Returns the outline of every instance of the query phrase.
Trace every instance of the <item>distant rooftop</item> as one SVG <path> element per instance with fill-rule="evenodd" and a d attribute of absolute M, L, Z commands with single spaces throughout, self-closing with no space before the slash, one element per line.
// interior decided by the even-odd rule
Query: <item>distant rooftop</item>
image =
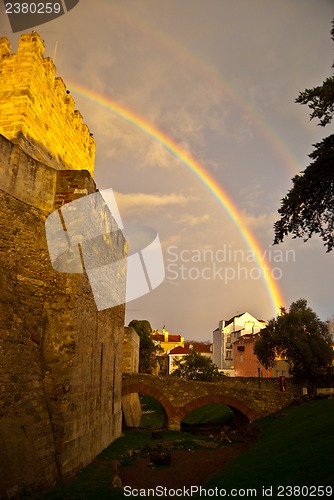
<path fill-rule="evenodd" d="M 177 334 L 169 334 L 168 332 L 167 341 L 168 342 L 181 342 L 181 335 Z M 165 334 L 152 332 L 151 335 L 153 338 L 154 336 L 154 340 L 158 340 L 162 342 L 165 342 L 165 336 L 163 335 Z"/>
<path fill-rule="evenodd" d="M 176 346 L 176 347 L 170 350 L 169 353 L 171 355 L 184 355 L 189 354 L 190 351 L 188 347 L 186 347 Z"/>

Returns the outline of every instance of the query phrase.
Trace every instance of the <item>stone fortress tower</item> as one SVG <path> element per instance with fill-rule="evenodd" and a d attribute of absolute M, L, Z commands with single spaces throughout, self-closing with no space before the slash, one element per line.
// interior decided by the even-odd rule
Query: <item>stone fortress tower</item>
<path fill-rule="evenodd" d="M 74 110 L 74 102 L 61 79 L 56 76 L 54 64 L 50 58 L 44 58 L 44 44 L 37 32 L 21 36 L 17 53 L 11 54 L 8 39 L 0 38 L 0 498 L 12 498 L 21 494 L 23 488 L 39 489 L 53 485 L 58 480 L 69 476 L 87 464 L 121 434 L 121 373 L 124 313 L 124 304 L 98 313 L 86 274 L 68 274 L 56 272 L 50 262 L 45 234 L 45 221 L 48 215 L 66 203 L 96 191 L 93 175 L 95 154 L 95 142 L 79 111 Z M 115 247 L 109 250 L 120 259 L 126 257 L 126 241 L 120 236 Z M 125 280 L 125 275 L 119 275 L 114 280 Z"/>
<path fill-rule="evenodd" d="M 95 142 L 87 126 L 82 121 L 82 115 L 75 107 L 74 100 L 68 92 L 62 79 L 56 76 L 56 68 L 51 58 L 44 58 L 44 43 L 37 33 L 22 35 L 19 44 L 17 54 L 10 54 L 10 44 L 6 38 L 0 38 L 0 58 L 1 62 L 0 71 L 1 84 L 0 93 L 0 133 L 12 142 L 21 146 L 24 151 L 35 159 L 58 170 L 72 169 L 77 170 L 87 170 L 93 176 L 95 156 Z"/>

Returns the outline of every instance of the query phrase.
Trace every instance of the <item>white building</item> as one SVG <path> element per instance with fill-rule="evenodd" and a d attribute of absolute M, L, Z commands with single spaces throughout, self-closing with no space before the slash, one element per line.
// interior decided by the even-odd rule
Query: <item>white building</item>
<path fill-rule="evenodd" d="M 237 315 L 228 320 L 221 320 L 217 329 L 213 331 L 213 362 L 217 365 L 219 369 L 223 370 L 226 375 L 234 376 L 233 343 L 240 337 L 246 334 L 253 334 L 257 333 L 266 326 L 265 321 L 257 319 L 247 312 L 246 312 L 239 315 Z"/>
<path fill-rule="evenodd" d="M 167 351 L 166 355 L 160 356 L 162 362 L 161 364 L 166 374 L 170 375 L 176 368 L 174 361 L 179 360 L 190 353 L 193 348 L 198 354 L 199 354 L 212 360 L 212 344 L 208 344 L 203 342 L 198 342 L 194 341 L 190 342 L 185 342 L 185 346 L 175 346 L 172 350 Z"/>

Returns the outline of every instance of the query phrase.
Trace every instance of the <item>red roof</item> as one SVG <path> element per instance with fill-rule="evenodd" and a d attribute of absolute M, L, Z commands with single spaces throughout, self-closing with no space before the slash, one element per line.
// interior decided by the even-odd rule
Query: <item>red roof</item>
<path fill-rule="evenodd" d="M 189 348 L 184 348 L 181 346 L 177 346 L 169 351 L 169 354 L 174 355 L 189 354 Z"/>
<path fill-rule="evenodd" d="M 181 335 L 175 334 L 168 334 L 167 338 L 167 342 L 181 342 Z M 164 334 L 158 334 L 152 333 L 151 336 L 154 340 L 158 340 L 162 342 L 166 341 L 165 340 L 165 338 Z"/>
<path fill-rule="evenodd" d="M 180 342 L 181 340 L 181 336 L 176 334 L 169 334 L 168 337 L 168 342 Z"/>
<path fill-rule="evenodd" d="M 253 334 L 253 333 L 246 334 L 240 337 L 234 342 L 232 343 L 236 345 L 240 343 L 242 344 L 244 342 L 255 341 L 259 338 L 260 334 L 260 332 L 256 332 L 256 333 Z"/>
<path fill-rule="evenodd" d="M 196 352 L 201 353 L 210 353 L 212 352 L 211 348 L 211 344 L 206 343 L 202 342 L 191 341 L 187 341 L 186 343 L 185 341 L 185 347 L 190 347 L 188 346 L 192 345 Z"/>
<path fill-rule="evenodd" d="M 164 335 L 160 334 L 151 334 L 151 337 L 155 340 L 162 341 L 163 343 L 164 339 Z"/>

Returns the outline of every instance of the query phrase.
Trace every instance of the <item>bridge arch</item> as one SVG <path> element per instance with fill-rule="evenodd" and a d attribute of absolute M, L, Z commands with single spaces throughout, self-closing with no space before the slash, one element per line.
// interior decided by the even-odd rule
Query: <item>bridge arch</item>
<path fill-rule="evenodd" d="M 181 421 L 187 414 L 196 409 L 211 403 L 217 403 L 226 405 L 234 411 L 235 415 L 235 423 L 237 427 L 242 428 L 248 427 L 251 422 L 257 418 L 256 413 L 243 402 L 237 399 L 230 396 L 218 394 L 209 394 L 194 399 L 179 409 L 178 415 Z"/>
<path fill-rule="evenodd" d="M 180 424 L 185 415 L 196 408 L 211 403 L 218 403 L 228 405 L 236 414 L 235 423 L 241 427 L 262 417 L 269 415 L 291 403 L 294 397 L 294 391 L 280 392 L 277 384 L 268 379 L 259 390 L 257 380 L 249 379 L 229 379 L 228 377 L 220 382 L 204 382 L 178 379 L 177 377 L 161 377 L 147 374 L 131 373 L 123 373 L 123 394 L 142 393 L 152 397 L 160 403 L 165 414 L 165 425 L 171 430 L 180 430 Z"/>
<path fill-rule="evenodd" d="M 122 395 L 125 396 L 134 393 L 147 395 L 153 398 L 158 401 L 161 405 L 163 409 L 165 417 L 164 427 L 168 428 L 170 420 L 172 419 L 175 412 L 169 401 L 164 394 L 164 393 L 155 387 L 148 384 L 138 383 L 129 383 L 123 386 Z"/>

